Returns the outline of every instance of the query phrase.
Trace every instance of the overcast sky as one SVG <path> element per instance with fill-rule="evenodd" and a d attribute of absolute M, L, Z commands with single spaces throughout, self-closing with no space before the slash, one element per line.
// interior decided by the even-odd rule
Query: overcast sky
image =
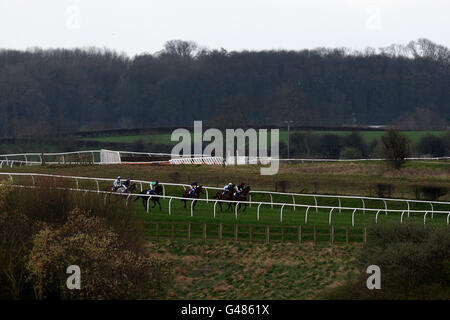
<path fill-rule="evenodd" d="M 25 49 L 38 46 L 43 48 L 106 47 L 132 56 L 144 52 L 153 53 L 161 49 L 165 41 L 173 39 L 192 40 L 210 49 L 223 47 L 228 50 L 299 49 L 322 47 L 346 47 L 354 49 L 362 49 L 368 46 L 376 48 L 387 46 L 394 43 L 406 44 L 410 41 L 423 37 L 450 47 L 450 0 L 444 0 L 248 0 L 128 0 L 124 1 L 106 0 L 0 0 L 0 48 Z"/>

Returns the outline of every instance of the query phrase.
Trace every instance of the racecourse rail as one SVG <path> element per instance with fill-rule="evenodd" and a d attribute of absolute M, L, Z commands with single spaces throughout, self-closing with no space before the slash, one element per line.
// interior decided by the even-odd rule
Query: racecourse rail
<path fill-rule="evenodd" d="M 121 160 L 121 154 L 155 157 L 170 157 L 169 163 L 174 164 L 197 164 L 220 165 L 235 165 L 258 164 L 266 165 L 273 161 L 282 162 L 295 162 L 299 163 L 312 162 L 350 162 L 373 161 L 383 161 L 387 159 L 379 158 L 353 159 L 324 159 L 302 158 L 284 159 L 269 157 L 228 157 L 226 158 L 218 156 L 213 157 L 201 154 L 195 154 L 183 155 L 167 153 L 138 152 L 126 151 L 115 151 L 104 149 L 56 153 L 28 153 L 8 154 L 0 155 L 0 169 L 4 166 L 23 165 L 33 165 L 45 163 L 50 164 L 77 164 L 81 163 L 104 164 L 153 164 L 168 163 L 168 160 L 164 160 L 131 162 Z M 430 160 L 434 161 L 445 160 L 450 160 L 450 157 L 412 157 L 405 160 Z M 112 158 L 105 160 L 101 157 L 108 154 L 112 156 Z"/>
<path fill-rule="evenodd" d="M 329 210 L 329 224 L 331 225 L 333 212 L 337 211 L 348 210 L 352 211 L 352 226 L 354 226 L 355 212 L 362 211 L 364 215 L 367 212 L 376 212 L 375 221 L 377 223 L 379 214 L 384 211 L 385 215 L 389 212 L 394 212 L 401 213 L 401 223 L 406 212 L 408 218 L 411 213 L 424 213 L 424 223 L 425 225 L 427 215 L 431 212 L 431 219 L 437 213 L 447 214 L 447 225 L 449 225 L 450 211 L 434 210 L 434 205 L 438 204 L 443 205 L 450 206 L 450 202 L 401 199 L 351 196 L 315 195 L 307 194 L 287 193 L 268 191 L 251 191 L 251 193 L 269 194 L 271 202 L 259 201 L 242 201 L 236 201 L 212 199 L 208 197 L 208 189 L 223 190 L 219 188 L 203 186 L 206 192 L 206 199 L 200 198 L 188 198 L 166 195 L 165 186 L 180 186 L 185 190 L 189 185 L 185 184 L 165 183 L 160 183 L 163 188 L 163 195 L 148 195 L 112 192 L 104 191 L 100 190 L 99 181 L 113 182 L 115 179 L 56 175 L 48 174 L 26 173 L 9 173 L 1 172 L 0 176 L 8 176 L 13 183 L 14 181 L 13 176 L 26 176 L 31 177 L 33 186 L 14 185 L 18 187 L 29 187 L 33 188 L 37 187 L 35 177 L 43 177 L 67 179 L 73 179 L 76 184 L 76 188 L 60 188 L 74 191 L 91 192 L 99 193 L 105 195 L 105 201 L 108 194 L 113 194 L 127 197 L 127 203 L 130 196 L 145 197 L 157 197 L 165 199 L 169 199 L 168 210 L 171 215 L 171 203 L 173 199 L 184 200 L 191 201 L 191 217 L 194 213 L 193 204 L 197 201 L 210 202 L 214 202 L 214 219 L 216 216 L 216 207 L 217 203 L 231 203 L 236 204 L 235 209 L 235 216 L 237 220 L 239 204 L 257 205 L 257 220 L 259 220 L 261 205 L 276 206 L 280 207 L 280 221 L 283 222 L 283 209 L 290 206 L 295 211 L 296 208 L 306 208 L 305 217 L 305 225 L 308 221 L 308 213 L 312 207 L 317 213 L 319 209 L 324 209 Z M 335 198 L 339 199 L 339 206 L 328 206 L 318 205 L 317 198 L 321 197 L 328 198 Z M 362 200 L 363 207 L 342 207 L 340 199 L 358 199 Z M 314 197 L 315 201 L 315 205 L 299 204 L 295 203 L 295 196 L 304 196 Z M 291 195 L 294 203 L 285 203 L 273 202 L 273 198 L 272 194 L 285 195 Z M 384 202 L 385 208 L 365 208 L 365 200 L 380 200 Z M 97 190 L 79 188 L 79 180 L 96 181 Z M 396 202 L 407 202 L 407 209 L 388 209 L 387 201 Z M 426 203 L 430 205 L 430 210 L 410 210 L 410 203 Z M 151 184 L 151 181 L 135 180 L 132 181 L 140 185 L 141 191 L 143 190 L 143 184 Z M 149 201 L 147 201 L 147 212 L 149 212 Z"/>

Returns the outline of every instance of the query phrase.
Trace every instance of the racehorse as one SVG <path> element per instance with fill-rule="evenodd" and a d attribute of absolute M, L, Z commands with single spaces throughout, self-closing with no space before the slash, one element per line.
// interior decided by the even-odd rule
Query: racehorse
<path fill-rule="evenodd" d="M 250 186 L 246 186 L 242 191 L 236 198 L 233 193 L 233 197 L 232 200 L 235 201 L 241 202 L 242 201 L 247 201 L 247 196 L 251 189 Z M 244 203 L 244 207 L 243 212 L 245 211 L 247 207 L 247 203 Z M 231 204 L 233 203 L 229 203 L 229 206 L 233 205 Z M 240 208 L 240 206 L 238 209 L 239 212 Z"/>
<path fill-rule="evenodd" d="M 115 192 L 113 186 L 107 188 L 107 189 L 104 190 L 110 192 L 125 193 L 132 193 L 135 189 L 136 191 L 137 187 L 135 183 L 133 183 L 125 190 L 125 188 L 121 186 Z"/>
<path fill-rule="evenodd" d="M 235 187 L 233 184 L 229 189 L 229 190 L 224 193 L 222 192 L 224 191 L 218 191 L 214 198 L 221 200 L 233 200 L 233 195 Z M 222 202 L 218 202 L 220 207 L 221 212 L 222 210 Z M 230 202 L 227 208 L 227 212 L 230 208 Z"/>
<path fill-rule="evenodd" d="M 199 198 L 202 191 L 202 186 L 199 186 L 195 189 L 194 194 L 190 195 L 189 192 L 191 190 L 185 190 L 183 195 L 181 196 L 184 198 Z M 186 208 L 186 204 L 187 200 L 182 200 L 180 201 L 184 201 L 184 208 Z M 193 200 L 194 203 L 192 204 L 193 208 L 195 208 L 196 200 Z"/>
<path fill-rule="evenodd" d="M 157 203 L 159 206 L 160 212 L 161 210 L 160 197 L 156 197 L 148 196 L 150 197 L 142 196 L 137 196 L 134 201 L 136 201 L 140 198 L 142 198 L 144 209 L 147 210 L 147 204 L 148 200 L 152 200 L 153 204 L 152 208 L 156 208 L 155 207 Z M 161 185 L 157 185 L 155 188 L 154 193 L 156 195 L 162 195 L 163 191 L 163 187 Z M 147 195 L 148 190 L 144 190 L 139 193 L 141 195 Z"/>

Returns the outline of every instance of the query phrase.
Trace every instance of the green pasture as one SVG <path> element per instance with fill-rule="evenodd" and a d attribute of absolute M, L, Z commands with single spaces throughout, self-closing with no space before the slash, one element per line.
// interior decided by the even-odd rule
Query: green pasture
<path fill-rule="evenodd" d="M 144 143 L 165 144 L 176 144 L 177 142 L 171 141 L 171 133 L 156 133 L 154 134 L 132 135 L 121 135 L 100 137 L 80 138 L 82 140 L 105 142 L 133 143 L 140 140 Z M 289 134 L 304 133 L 310 133 L 320 135 L 331 134 L 343 136 L 349 135 L 353 132 L 357 132 L 361 134 L 366 143 L 370 143 L 374 140 L 379 140 L 384 133 L 384 131 L 334 131 L 330 130 L 328 131 L 316 130 L 312 131 L 298 130 L 291 130 Z M 434 135 L 439 136 L 443 135 L 447 131 L 405 131 L 403 132 L 413 143 L 417 143 L 423 136 L 430 135 Z M 288 138 L 288 134 L 287 130 L 280 130 L 280 141 L 287 143 Z"/>
<path fill-rule="evenodd" d="M 259 219 L 257 213 L 258 203 L 249 204 L 245 210 L 242 204 L 236 215 L 235 207 L 227 211 L 228 204 L 223 203 L 223 211 L 220 210 L 220 203 L 215 204 L 214 194 L 218 191 L 209 190 L 208 201 L 197 201 L 192 216 L 190 211 L 191 200 L 187 201 L 185 209 L 182 200 L 176 199 L 171 200 L 160 198 L 162 209 L 161 211 L 150 202 L 150 209 L 147 214 L 141 199 L 133 195 L 127 197 L 122 195 L 123 201 L 127 201 L 129 210 L 137 211 L 142 215 L 148 237 L 155 236 L 155 222 L 167 223 L 178 222 L 184 223 L 176 227 L 176 237 L 186 238 L 187 234 L 186 224 L 190 221 L 193 225 L 206 223 L 216 225 L 208 227 L 209 237 L 217 238 L 217 224 L 224 224 L 228 231 L 234 224 L 247 225 L 241 228 L 242 237 L 248 237 L 248 232 L 249 225 L 253 225 L 260 238 L 264 237 L 262 229 L 265 225 L 290 227 L 295 226 L 304 226 L 305 239 L 312 238 L 312 227 L 319 227 L 323 231 L 318 231 L 318 235 L 329 240 L 329 219 L 330 209 L 316 208 L 313 196 L 294 196 L 295 204 L 309 206 L 307 222 L 305 220 L 307 207 L 294 207 L 287 205 L 293 203 L 292 195 L 273 195 L 273 203 L 285 204 L 281 217 L 281 205 L 271 204 L 270 194 L 252 194 L 251 202 L 267 202 L 259 207 Z M 350 228 L 351 239 L 362 239 L 362 228 L 374 223 L 377 212 L 379 209 L 378 223 L 384 223 L 399 222 L 402 212 L 393 212 L 389 210 L 405 210 L 404 222 L 414 222 L 423 224 L 424 213 L 411 213 L 407 216 L 407 203 L 387 201 L 387 212 L 383 200 L 365 200 L 365 208 L 378 209 L 375 211 L 364 210 L 360 199 L 347 199 L 341 198 L 341 207 L 347 207 L 362 208 L 355 212 L 354 228 L 352 225 L 352 210 L 346 209 L 339 210 L 339 200 L 335 198 L 327 198 L 317 197 L 317 205 L 334 207 L 332 214 L 331 225 L 337 228 L 337 235 L 341 232 L 340 237 L 345 237 L 345 228 Z M 424 210 L 429 211 L 426 224 L 446 224 L 447 214 L 437 213 L 432 214 L 432 210 L 450 212 L 450 204 L 435 204 L 432 209 L 430 203 L 410 203 L 410 210 Z M 96 190 L 98 185 L 93 181 L 78 180 L 78 186 L 73 179 L 58 179 L 58 185 L 63 187 Z M 183 193 L 183 186 L 165 186 L 166 195 L 181 197 Z M 31 177 L 14 177 L 14 184 L 32 185 Z M 295 237 L 297 232 L 295 228 L 286 228 L 286 236 Z M 159 231 L 162 235 L 170 230 L 171 226 L 162 224 Z M 99 182 L 98 189 L 104 190 L 111 185 L 107 182 Z M 105 201 L 119 195 L 110 194 L 102 195 Z M 35 178 L 35 184 L 40 185 L 40 178 Z M 206 200 L 206 192 L 202 192 L 201 198 Z M 141 190 L 141 185 L 137 182 L 138 192 Z M 143 184 L 142 189 L 145 190 L 148 186 Z M 191 230 L 194 234 L 201 231 Z M 169 214 L 169 201 L 171 209 Z M 214 216 L 214 206 L 216 207 Z M 275 231 L 280 237 L 280 233 Z"/>

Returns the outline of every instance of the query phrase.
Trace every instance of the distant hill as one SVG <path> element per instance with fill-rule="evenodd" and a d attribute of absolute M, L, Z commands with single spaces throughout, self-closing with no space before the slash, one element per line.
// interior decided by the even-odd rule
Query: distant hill
<path fill-rule="evenodd" d="M 447 48 L 425 39 L 420 39 L 405 46 L 395 45 L 375 51 L 353 52 L 346 49 L 321 49 L 297 51 L 228 52 L 224 50 L 200 50 L 195 43 L 177 40 L 167 42 L 163 50 L 153 55 L 140 55 L 130 58 L 107 50 L 93 49 L 12 51 L 0 50 L 0 137 L 40 136 L 58 136 L 69 132 L 132 128 L 189 126 L 196 120 L 205 120 L 205 125 L 221 127 L 282 124 L 284 120 L 294 120 L 297 126 L 385 125 L 394 123 L 405 129 L 445 129 L 450 121 L 450 52 Z"/>

